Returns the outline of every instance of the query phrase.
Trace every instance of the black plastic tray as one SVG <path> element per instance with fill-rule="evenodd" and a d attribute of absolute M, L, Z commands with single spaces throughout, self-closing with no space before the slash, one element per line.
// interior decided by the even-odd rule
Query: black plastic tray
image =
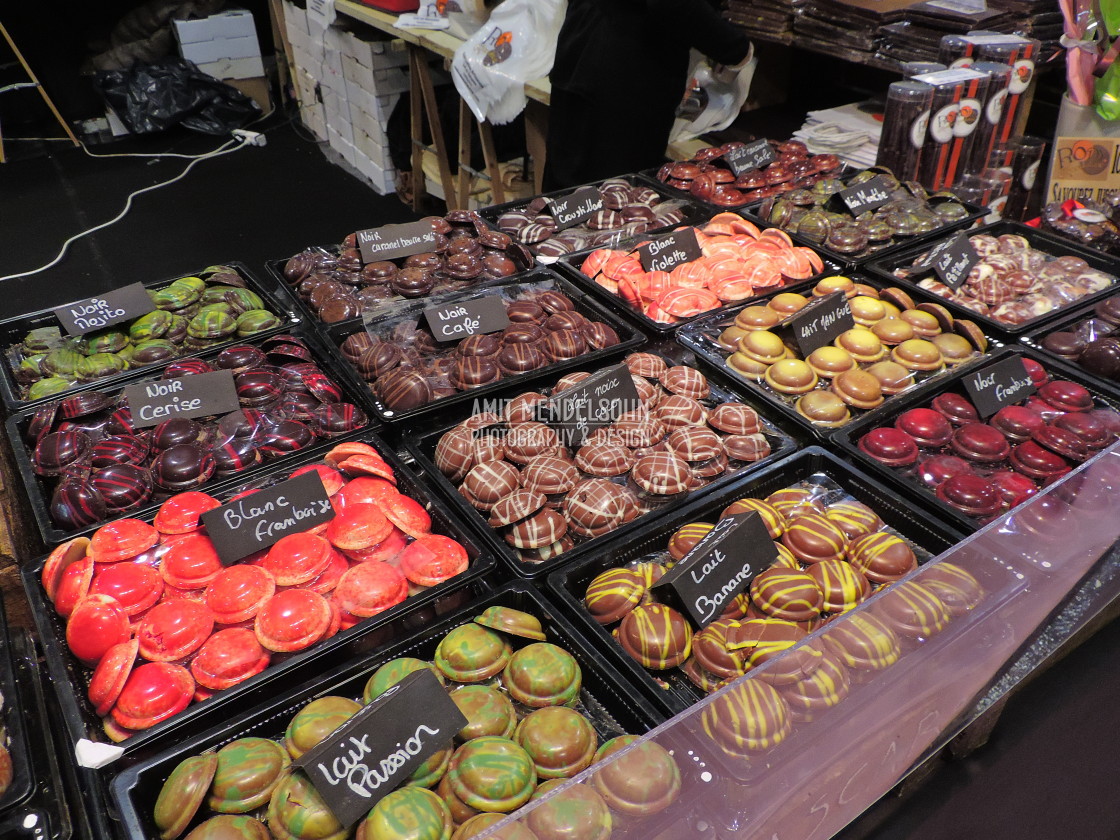
<path fill-rule="evenodd" d="M 575 263 L 581 264 L 590 251 L 561 257 L 554 265 L 564 276 L 606 303 L 613 309 L 638 322 L 650 334 L 665 334 L 670 333 L 701 318 L 727 311 L 734 307 L 755 302 L 773 292 L 796 292 L 810 289 L 821 279 L 841 272 L 842 264 L 822 257 L 825 268 L 819 273 L 804 280 L 797 280 L 780 287 L 775 287 L 746 300 L 727 304 L 700 314 L 671 323 L 662 323 L 629 306 L 617 295 L 609 291 L 584 274 Z M 666 230 L 675 230 L 686 225 L 679 225 Z M 633 238 L 629 243 L 637 243 Z"/>
<path fill-rule="evenodd" d="M 1072 255 L 1083 258 L 1092 267 L 1110 274 L 1120 274 L 1120 262 L 1115 258 L 1016 222 L 1003 221 L 969 230 L 969 236 L 983 234 L 998 236 L 1006 234 L 1022 235 L 1034 247 L 1056 256 Z M 979 314 L 953 301 L 938 297 L 937 301 L 951 311 L 955 317 L 967 318 L 976 321 L 989 336 L 1009 337 L 1013 340 L 1058 318 L 1070 309 L 1067 305 L 1019 325 L 1004 324 L 988 316 Z M 864 264 L 864 270 L 886 282 L 909 290 L 914 289 L 921 290 L 913 280 L 897 278 L 892 272 L 896 269 L 909 266 L 939 240 L 931 239 L 922 244 L 896 251 L 882 259 L 876 259 Z M 1077 300 L 1070 306 L 1079 306 L 1102 299 L 1120 290 L 1120 284 L 1113 284 L 1105 289 Z"/>
<path fill-rule="evenodd" d="M 331 440 L 323 440 L 293 454 L 273 459 L 229 478 L 213 480 L 200 488 L 208 492 L 216 492 L 224 488 L 241 484 L 258 476 L 274 472 L 293 462 L 293 458 L 314 454 L 319 457 L 339 442 L 379 429 L 368 390 L 358 387 L 321 343 L 321 339 L 306 330 L 301 329 L 290 333 L 302 339 L 316 355 L 316 363 L 341 388 L 344 400 L 362 408 L 369 420 L 367 427 Z M 102 525 L 119 517 L 111 517 L 98 524 L 74 530 L 64 530 L 53 523 L 48 512 L 54 484 L 36 475 L 32 467 L 31 456 L 24 433 L 36 411 L 56 400 L 47 400 L 12 415 L 6 421 L 6 430 L 18 471 L 28 496 L 36 523 L 44 541 L 48 546 L 82 535 L 91 533 Z M 151 379 L 158 379 L 169 362 L 162 367 L 150 367 L 131 376 L 114 381 L 111 388 L 94 385 L 83 387 L 81 391 L 102 391 L 120 393 L 128 385 Z M 150 503 L 128 514 L 132 517 L 143 518 L 154 515 L 160 503 Z M 221 349 L 191 357 L 210 360 L 220 354 Z M 259 344 L 259 339 L 242 343 Z"/>
<path fill-rule="evenodd" d="M 750 201 L 735 205 L 725 206 L 715 204 L 699 198 L 689 191 L 670 186 L 657 177 L 660 167 L 638 171 L 637 175 L 641 180 L 650 186 L 658 189 L 673 197 L 690 200 L 707 209 L 712 213 L 725 212 L 739 212 L 758 201 Z"/>
<path fill-rule="evenodd" d="M 600 572 L 627 563 L 654 552 L 664 552 L 671 534 L 687 523 L 697 521 L 715 521 L 722 509 L 735 500 L 746 497 L 762 497 L 820 473 L 825 474 L 858 500 L 869 503 L 885 524 L 934 556 L 961 540 L 962 534 L 943 522 L 919 511 L 870 476 L 822 448 L 814 446 L 803 450 L 714 494 L 692 501 L 644 529 L 639 539 L 613 538 L 600 546 L 595 554 L 550 575 L 548 585 L 563 608 L 569 612 L 582 631 L 623 674 L 642 687 L 647 696 L 669 715 L 680 714 L 706 695 L 678 669 L 659 672 L 660 680 L 626 654 L 612 637 L 609 630 L 595 622 L 581 604 L 588 585 Z"/>
<path fill-rule="evenodd" d="M 133 368 L 116 375 L 103 378 L 93 383 L 82 383 L 57 394 L 34 401 L 21 399 L 6 353 L 7 349 L 21 343 L 25 335 L 32 329 L 60 325 L 53 309 L 46 309 L 0 321 L 0 351 L 5 356 L 0 366 L 0 396 L 8 409 L 13 410 L 45 404 L 89 387 L 109 388 L 140 371 L 149 372 L 170 362 L 164 362 Z M 247 341 L 255 341 L 277 334 L 290 331 L 301 319 L 296 315 L 298 303 L 294 296 L 290 296 L 282 284 L 268 285 L 257 278 L 243 262 L 231 261 L 220 264 L 235 268 L 248 282 L 248 288 L 260 296 L 266 307 L 283 321 L 279 326 L 246 339 L 235 338 L 207 348 L 207 352 Z M 159 289 L 182 277 L 191 276 L 189 272 L 158 280 L 144 281 L 143 285 L 150 290 Z M 180 358 L 191 358 L 194 354 L 184 353 Z"/>
<path fill-rule="evenodd" d="M 31 767 L 31 753 L 27 726 L 30 709 L 25 708 L 26 702 L 32 699 L 23 697 L 17 682 L 17 655 L 13 647 L 14 634 L 7 624 L 2 597 L 0 600 L 0 683 L 0 738 L 9 751 L 13 770 L 12 780 L 7 790 L 0 799 L 0 821 L 8 813 L 15 810 L 31 796 L 35 787 Z"/>
<path fill-rule="evenodd" d="M 352 386 L 364 390 L 375 415 L 387 424 L 408 421 L 420 422 L 438 413 L 452 411 L 481 399 L 486 399 L 512 386 L 525 386 L 602 359 L 613 357 L 636 348 L 645 342 L 645 337 L 624 320 L 600 305 L 562 277 L 547 269 L 541 268 L 518 279 L 508 280 L 463 292 L 413 302 L 392 312 L 377 316 L 370 324 L 369 330 L 391 329 L 394 324 L 407 320 L 422 320 L 424 309 L 436 303 L 444 304 L 514 287 L 537 285 L 562 291 L 572 299 L 578 311 L 592 320 L 601 321 L 611 326 L 619 336 L 620 343 L 611 347 L 586 353 L 577 358 L 554 363 L 527 373 L 502 379 L 494 383 L 435 400 L 414 409 L 397 411 L 385 405 L 342 354 L 340 348 L 347 337 L 366 328 L 361 323 L 353 321 L 331 326 L 327 331 L 327 341 L 337 366 L 343 367 L 349 376 Z"/>
<path fill-rule="evenodd" d="M 731 369 L 726 363 L 727 352 L 709 335 L 730 325 L 739 311 L 747 306 L 756 305 L 774 296 L 775 292 L 753 302 L 700 318 L 677 331 L 677 341 L 695 354 L 701 361 L 705 374 L 717 370 L 733 379 L 745 392 L 758 396 L 818 441 L 825 443 L 836 429 L 822 427 L 801 416 L 795 409 L 796 398 L 785 398 L 769 389 L 764 383 L 750 380 Z M 915 373 L 915 385 L 904 394 L 923 391 L 928 384 L 939 381 L 961 370 L 966 370 L 986 360 L 1002 345 L 989 336 L 989 351 L 962 365 L 929 374 Z M 867 411 L 849 406 L 853 416 L 843 429 L 865 416 L 877 416 L 891 408 L 901 395 L 887 396 L 882 405 Z M 854 281 L 882 289 L 892 285 L 881 278 L 868 278 L 853 276 Z M 930 301 L 936 298 L 920 289 L 905 288 L 906 292 L 919 301 Z"/>
<path fill-rule="evenodd" d="M 617 536 L 634 534 L 654 524 L 667 514 L 679 508 L 682 503 L 675 502 L 656 509 L 616 529 L 611 535 L 588 540 L 553 559 L 535 564 L 525 563 L 487 522 L 485 516 L 471 506 L 434 464 L 434 452 L 440 437 L 466 417 L 458 417 L 455 421 L 411 439 L 408 443 L 409 451 L 430 477 L 430 481 L 464 520 L 472 524 L 483 537 L 488 549 L 499 557 L 508 569 L 519 577 L 538 579 L 558 568 L 573 563 L 586 555 L 598 553 L 600 545 Z M 771 444 L 772 454 L 761 461 L 752 463 L 735 473 L 721 477 L 702 488 L 688 494 L 689 500 L 711 493 L 761 469 L 795 451 L 800 444 L 793 426 L 771 410 L 765 402 L 752 399 L 717 370 L 713 373 L 705 372 L 720 402 L 737 401 L 745 403 L 756 409 L 763 424 L 763 430 Z M 497 399 L 512 398 L 525 391 L 521 389 L 504 391 Z M 683 359 L 664 356 L 672 364 L 680 364 Z"/>
<path fill-rule="evenodd" d="M 683 201 L 684 219 L 679 224 L 695 225 L 704 222 L 714 214 L 710 205 L 702 206 L 695 197 L 674 190 L 659 182 L 650 183 L 649 179 L 636 174 L 627 174 L 609 179 L 605 179 L 578 187 L 558 190 L 527 199 L 520 199 L 480 209 L 479 214 L 485 223 L 495 230 L 499 230 L 497 223 L 498 218 L 507 212 L 526 207 L 533 198 L 549 198 L 562 197 L 584 187 L 597 187 L 607 180 L 624 180 L 632 186 L 648 187 L 659 194 L 664 201 Z M 651 236 L 673 229 L 676 225 L 667 225 L 645 231 Z M 564 256 L 574 256 L 588 253 L 606 244 L 576 251 Z"/>
<path fill-rule="evenodd" d="M 908 394 L 892 404 L 889 410 L 864 417 L 832 435 L 831 442 L 844 456 L 881 479 L 898 488 L 916 505 L 952 522 L 954 527 L 968 535 L 983 527 L 983 523 L 956 510 L 938 499 L 934 492 L 903 475 L 903 471 L 887 467 L 870 458 L 860 451 L 857 444 L 861 436 L 876 426 L 893 425 L 894 417 L 911 408 L 925 406 L 939 394 L 951 391 L 967 396 L 962 381 L 967 372 L 938 382 L 935 386 Z M 994 363 L 1013 355 L 1030 358 L 1042 364 L 1052 376 L 1076 382 L 1088 388 L 1098 402 L 1120 411 L 1120 397 L 1100 391 L 1074 368 L 1039 353 L 1031 348 L 1016 345 L 1002 349 L 988 361 Z"/>
<path fill-rule="evenodd" d="M 1069 310 L 1062 316 L 1020 337 L 1020 343 L 1038 352 L 1049 364 L 1051 360 L 1070 367 L 1076 371 L 1089 383 L 1103 391 L 1120 395 L 1120 381 L 1110 380 L 1087 371 L 1077 363 L 1066 359 L 1051 352 L 1043 346 L 1042 341 L 1049 334 L 1064 330 L 1087 318 L 1093 317 L 1094 310 L 1100 301 L 1095 301 Z M 1120 287 L 1113 294 L 1104 298 L 1120 295 Z"/>
<path fill-rule="evenodd" d="M 581 636 L 577 629 L 541 595 L 525 582 L 510 583 L 464 609 L 397 644 L 345 664 L 251 710 L 232 722 L 227 722 L 155 756 L 147 756 L 118 775 L 112 783 L 112 793 L 128 840 L 144 840 L 158 835 L 151 818 L 151 811 L 162 784 L 176 765 L 185 758 L 220 747 L 236 738 L 252 736 L 270 738 L 281 737 L 290 718 L 312 699 L 329 694 L 360 698 L 369 675 L 385 661 L 402 656 L 430 659 L 440 639 L 453 628 L 466 623 L 488 606 L 503 606 L 531 613 L 540 619 L 549 640 L 567 649 L 579 662 L 583 676 L 582 701 L 589 707 L 605 713 L 624 731 L 641 735 L 666 717 L 643 699 L 616 669 L 603 660 L 598 650 Z"/>
<path fill-rule="evenodd" d="M 189 708 L 150 729 L 137 733 L 121 744 L 126 755 L 162 749 L 220 720 L 234 717 L 272 696 L 283 686 L 337 666 L 431 622 L 435 618 L 461 606 L 490 588 L 482 580 L 494 573 L 495 560 L 439 497 L 428 489 L 431 481 L 407 467 L 400 457 L 371 434 L 357 437 L 375 446 L 396 473 L 398 489 L 425 505 L 431 514 L 433 532 L 450 536 L 465 547 L 470 564 L 468 570 L 334 636 L 304 651 L 279 659 L 262 673 Z M 54 688 L 62 709 L 62 719 L 71 749 L 79 739 L 106 742 L 101 723 L 86 695 L 91 670 L 80 664 L 67 647 L 65 621 L 58 616 L 40 581 L 46 556 L 20 569 L 23 583 Z M 317 454 L 289 462 L 280 479 L 299 466 L 320 461 Z M 262 486 L 271 479 L 245 483 L 222 490 L 220 498 L 232 496 L 239 486 Z"/>

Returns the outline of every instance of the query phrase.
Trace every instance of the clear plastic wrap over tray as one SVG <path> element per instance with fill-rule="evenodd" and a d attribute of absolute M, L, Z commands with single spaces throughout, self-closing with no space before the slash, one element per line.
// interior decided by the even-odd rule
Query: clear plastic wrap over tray
<path fill-rule="evenodd" d="M 513 837 L 508 826 L 515 821 L 532 828 L 534 822 L 563 812 L 563 798 L 581 783 L 594 790 L 596 775 L 649 739 L 674 752 L 683 775 L 680 796 L 660 812 L 639 817 L 614 815 L 610 838 L 791 838 L 819 840 L 833 836 L 987 708 L 995 691 L 1006 691 L 1026 673 L 1018 664 L 1005 668 L 1028 643 L 1049 648 L 1071 636 L 1118 591 L 1104 567 L 1040 637 L 1038 630 L 1086 577 L 1120 537 L 1114 495 L 1120 482 L 1120 448 L 1117 444 L 1018 509 L 958 545 L 858 609 L 832 621 L 784 655 L 774 659 L 648 734 L 639 742 L 596 765 L 477 836 L 481 838 Z M 790 656 L 835 650 L 855 624 L 888 617 L 890 601 L 901 597 L 901 587 L 943 574 L 948 563 L 970 573 L 984 590 L 972 608 L 955 616 L 940 632 L 922 640 L 903 638 L 900 657 L 890 666 L 855 677 L 845 698 L 808 720 L 794 720 L 788 728 L 770 717 L 759 727 L 761 703 L 735 704 L 736 697 L 767 698 L 773 686 L 746 687 L 752 683 L 774 683 Z M 709 733 L 742 733 L 738 757 L 724 750 Z"/>

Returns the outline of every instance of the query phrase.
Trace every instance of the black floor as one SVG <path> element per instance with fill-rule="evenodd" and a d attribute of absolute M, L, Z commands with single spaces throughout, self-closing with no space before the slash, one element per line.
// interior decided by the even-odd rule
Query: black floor
<path fill-rule="evenodd" d="M 351 230 L 410 219 L 413 215 L 394 197 L 382 198 L 326 160 L 321 150 L 278 117 L 264 124 L 269 144 L 198 164 L 182 182 L 138 199 L 131 214 L 118 224 L 76 244 L 61 265 L 30 278 L 0 281 L 0 315 L 7 317 L 148 278 L 160 278 L 226 260 L 241 260 L 257 271 L 267 259 L 289 255 L 310 244 L 335 242 Z M 1116 722 L 1120 685 L 1120 622 L 1112 625 L 1014 698 L 989 745 L 967 760 L 948 764 L 893 816 L 879 826 L 855 825 L 842 835 L 846 840 L 896 840 L 1080 838 L 1095 840 L 1120 837 L 1120 787 L 1115 770 L 1120 749 L 1120 727 Z M 65 238 L 116 215 L 129 192 L 180 172 L 187 161 L 129 159 L 91 160 L 80 151 L 55 143 L 49 156 L 31 157 L 0 166 L 0 276 L 32 269 L 52 259 Z M 213 138 L 178 136 L 97 149 L 197 153 L 219 145 Z"/>

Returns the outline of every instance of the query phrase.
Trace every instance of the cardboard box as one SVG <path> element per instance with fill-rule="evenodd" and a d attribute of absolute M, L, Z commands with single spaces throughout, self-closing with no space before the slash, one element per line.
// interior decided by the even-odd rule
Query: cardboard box
<path fill-rule="evenodd" d="M 264 66 L 260 56 L 248 58 L 228 59 L 197 65 L 199 70 L 218 79 L 243 79 L 257 77 L 264 75 Z"/>
<path fill-rule="evenodd" d="M 397 172 L 393 169 L 381 166 L 372 160 L 356 151 L 354 166 L 379 194 L 385 195 L 395 193 L 396 189 L 395 177 Z"/>
<path fill-rule="evenodd" d="M 372 90 L 375 83 L 373 70 L 362 64 L 352 55 L 345 54 L 342 56 L 343 70 L 343 75 L 347 82 L 352 82 L 364 88 Z"/>
<path fill-rule="evenodd" d="M 216 39 L 227 39 L 251 36 L 256 38 L 256 32 L 252 14 L 245 9 L 231 9 L 204 18 L 173 21 L 174 29 L 177 40 L 182 45 L 210 41 Z"/>
<path fill-rule="evenodd" d="M 321 140 L 326 141 L 328 136 L 324 110 L 322 104 L 307 104 L 301 106 L 301 118 L 305 126 Z"/>
<path fill-rule="evenodd" d="M 385 167 L 392 165 L 392 160 L 388 146 L 356 128 L 353 133 L 353 142 L 356 148 L 380 166 Z"/>
<path fill-rule="evenodd" d="M 322 104 L 318 93 L 319 84 L 317 80 L 301 68 L 298 68 L 295 76 L 297 96 L 301 106 L 315 103 Z"/>
<path fill-rule="evenodd" d="M 309 33 L 308 23 L 306 9 L 298 7 L 291 3 L 283 2 L 283 11 L 285 26 L 290 38 L 292 31 L 297 31 L 305 35 Z"/>
<path fill-rule="evenodd" d="M 255 101 L 265 115 L 273 109 L 270 87 L 267 77 L 262 76 L 244 79 L 222 79 L 225 83 L 237 89 Z"/>
<path fill-rule="evenodd" d="M 354 166 L 355 158 L 355 149 L 353 143 L 348 140 L 339 132 L 334 128 L 328 124 L 327 128 L 328 142 L 331 147 L 340 153 L 347 162 Z"/>
<path fill-rule="evenodd" d="M 236 38 L 216 38 L 209 41 L 180 45 L 180 53 L 182 57 L 197 64 L 205 64 L 227 59 L 236 59 L 260 57 L 260 49 L 256 35 Z"/>
<path fill-rule="evenodd" d="M 388 146 L 387 125 L 374 116 L 362 110 L 351 107 L 351 120 L 356 134 L 360 132 L 368 136 L 374 141 L 383 146 Z"/>
<path fill-rule="evenodd" d="M 401 94 L 409 90 L 409 74 L 398 68 L 386 68 L 373 71 L 374 80 L 372 89 L 375 95 Z"/>

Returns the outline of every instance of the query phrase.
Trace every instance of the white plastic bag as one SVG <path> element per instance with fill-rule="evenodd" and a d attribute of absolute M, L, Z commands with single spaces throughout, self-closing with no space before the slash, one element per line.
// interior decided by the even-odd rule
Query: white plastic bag
<path fill-rule="evenodd" d="M 708 58 L 693 49 L 690 63 L 689 86 L 685 100 L 690 107 L 679 109 L 669 142 L 677 142 L 694 138 L 708 132 L 718 131 L 728 127 L 737 117 L 748 96 L 757 61 L 752 49 L 750 58 L 732 79 L 726 81 L 727 71 L 717 74 Z"/>
<path fill-rule="evenodd" d="M 456 51 L 452 65 L 452 76 L 457 90 L 477 118 L 495 124 L 506 124 L 516 118 L 526 106 L 524 83 L 549 75 L 554 61 L 558 35 L 566 12 L 567 0 L 506 0 L 493 11 L 487 22 Z"/>

